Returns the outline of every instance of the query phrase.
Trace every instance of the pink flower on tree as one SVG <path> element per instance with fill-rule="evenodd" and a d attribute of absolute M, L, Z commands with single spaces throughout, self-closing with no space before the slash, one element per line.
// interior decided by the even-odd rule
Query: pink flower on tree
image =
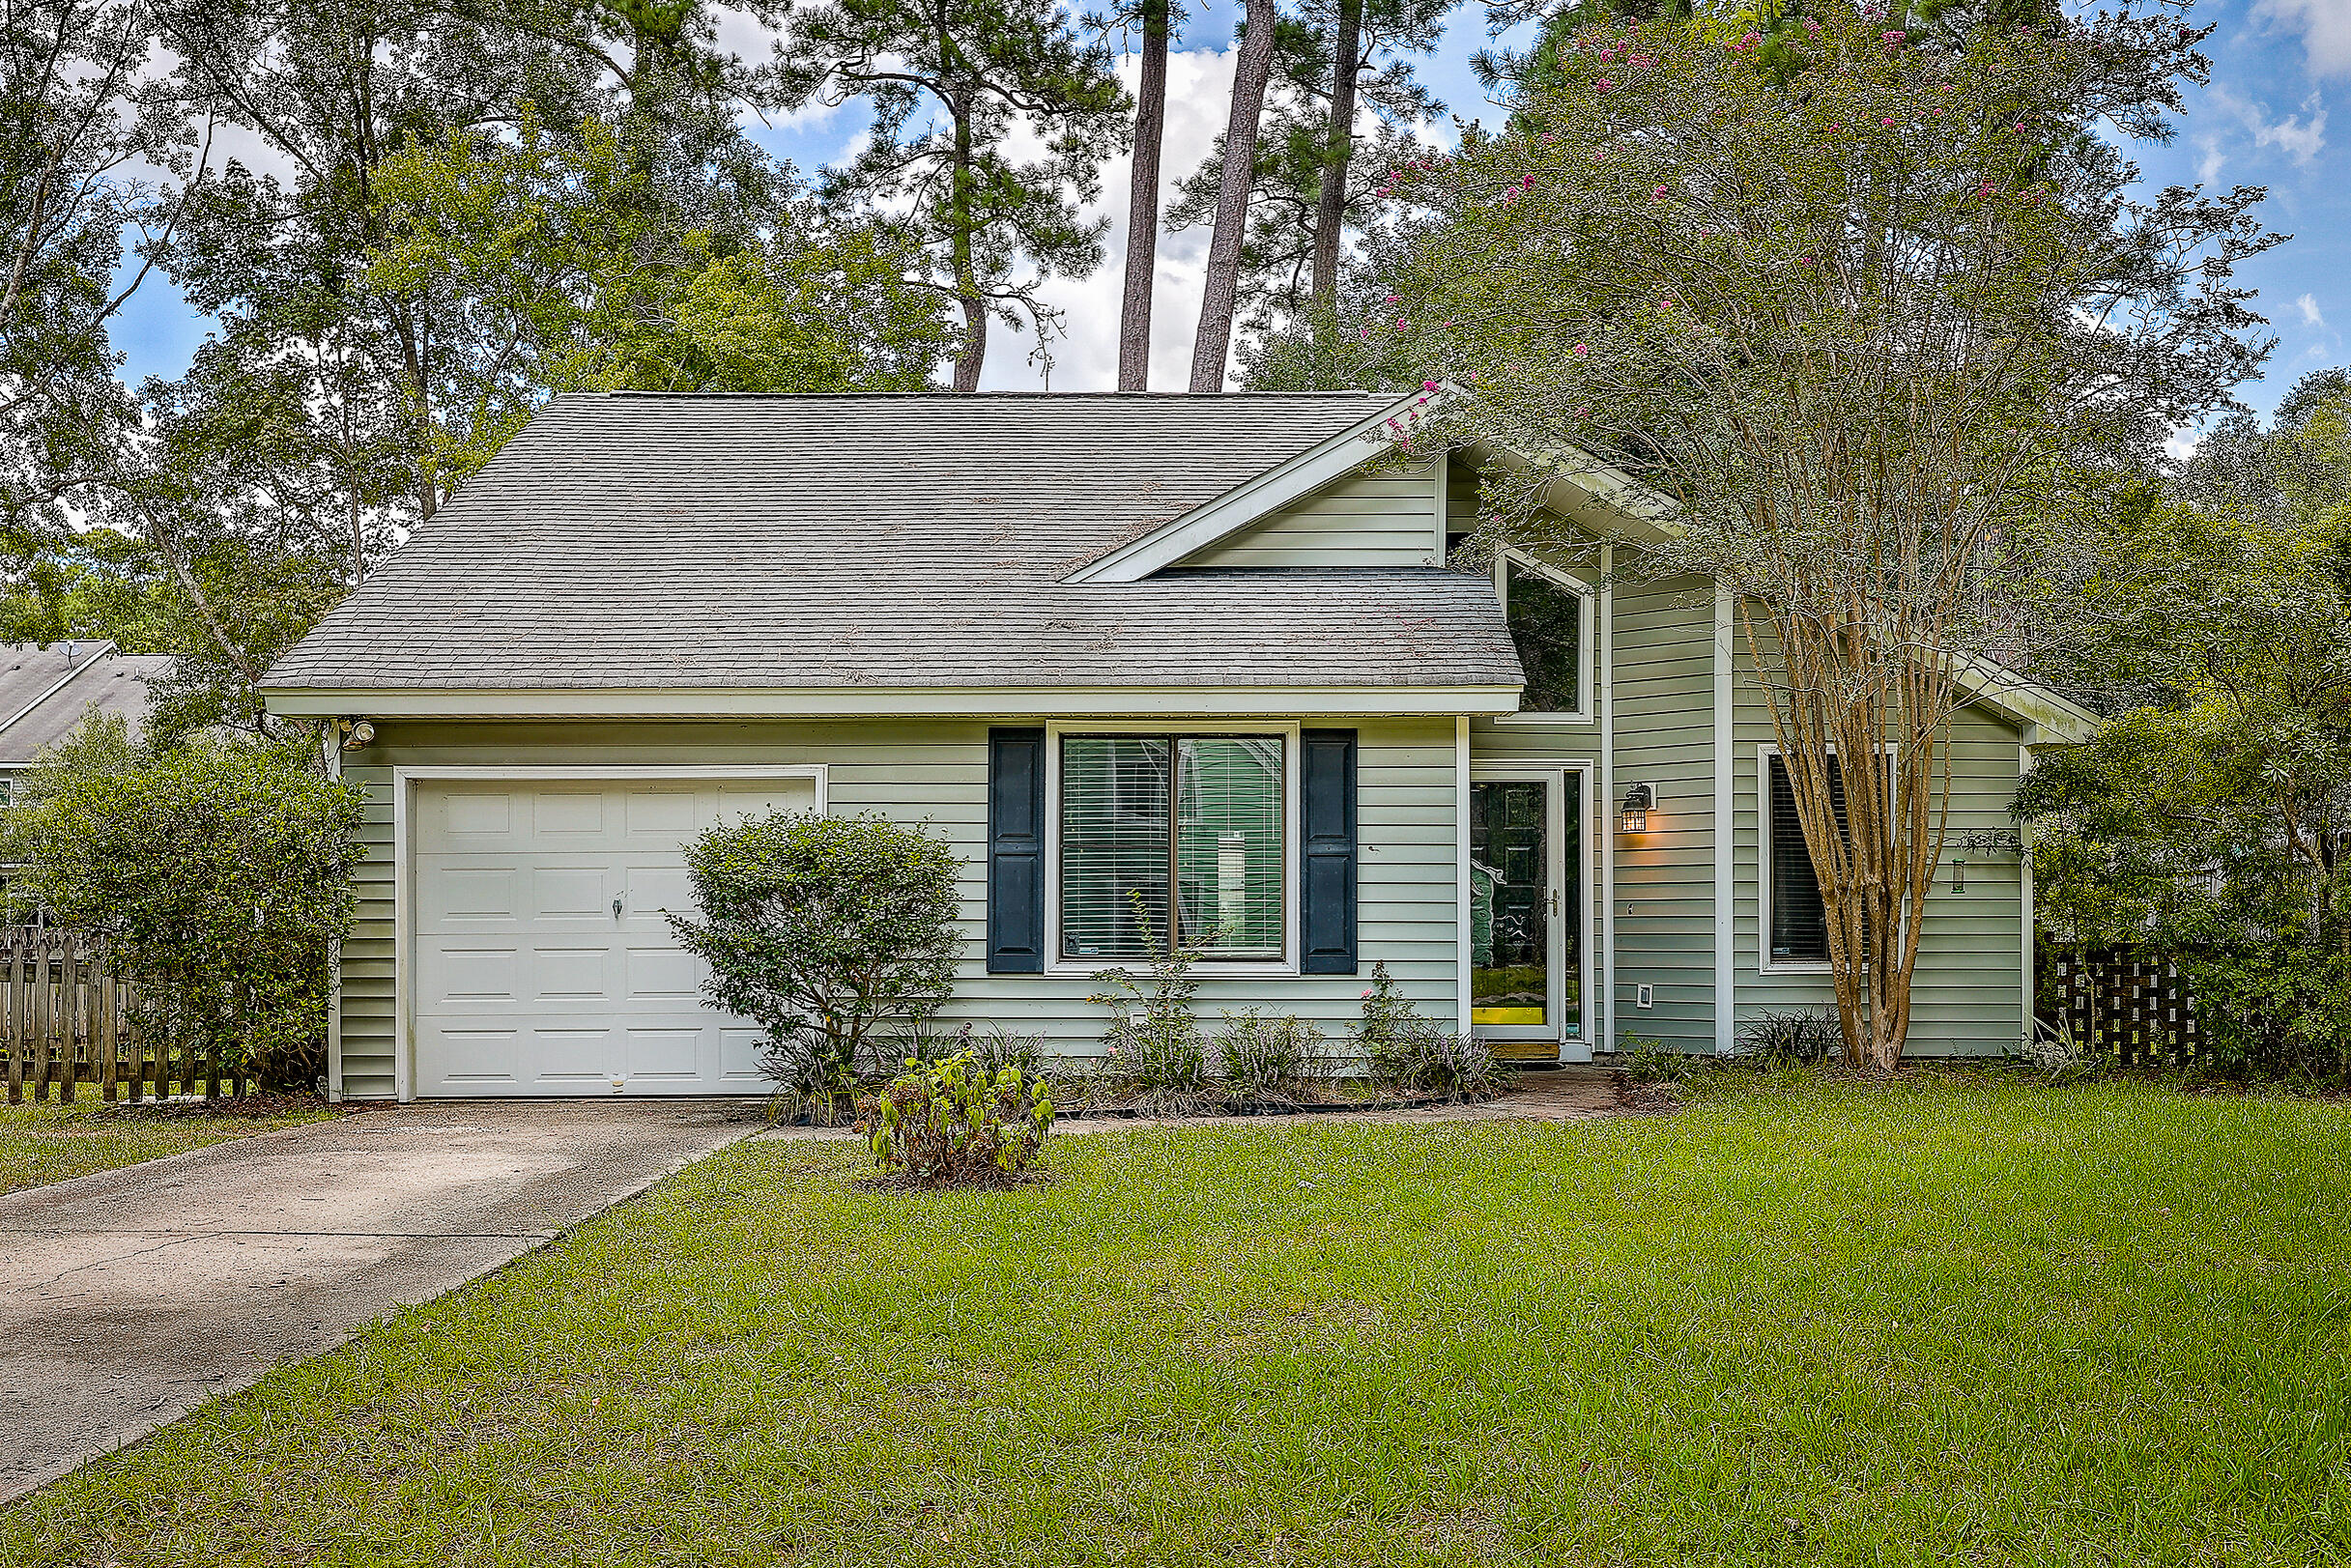
<path fill-rule="evenodd" d="M 1577 343 L 1572 350 L 1572 355 L 1579 358 L 1587 357 L 1589 353 L 1588 346 L 1583 343 Z"/>

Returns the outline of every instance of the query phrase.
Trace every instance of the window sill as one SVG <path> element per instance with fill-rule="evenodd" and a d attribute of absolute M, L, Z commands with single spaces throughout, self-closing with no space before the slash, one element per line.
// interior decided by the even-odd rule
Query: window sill
<path fill-rule="evenodd" d="M 1263 978 L 1296 978 L 1302 974 L 1296 963 L 1270 959 L 1254 961 L 1205 961 L 1192 963 L 1190 973 L 1196 977 L 1211 978 L 1258 977 Z M 1111 960 L 1096 963 L 1083 960 L 1060 960 L 1048 965 L 1046 971 L 1046 978 L 1068 978 L 1088 979 L 1104 971 L 1135 976 L 1148 976 L 1153 968 L 1148 962 Z"/>
<path fill-rule="evenodd" d="M 1807 976 L 1826 977 L 1833 975 L 1833 965 L 1828 962 L 1792 962 L 1766 963 L 1759 967 L 1758 974 L 1765 977 Z"/>

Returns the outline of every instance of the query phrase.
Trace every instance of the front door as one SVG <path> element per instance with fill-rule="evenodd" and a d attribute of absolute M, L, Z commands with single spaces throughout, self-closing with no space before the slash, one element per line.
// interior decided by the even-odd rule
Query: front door
<path fill-rule="evenodd" d="M 1551 1062 L 1589 1055 L 1583 1028 L 1582 773 L 1570 769 L 1481 778 L 1471 784 L 1472 1024 L 1476 1033 L 1492 1043 L 1497 1058 Z"/>

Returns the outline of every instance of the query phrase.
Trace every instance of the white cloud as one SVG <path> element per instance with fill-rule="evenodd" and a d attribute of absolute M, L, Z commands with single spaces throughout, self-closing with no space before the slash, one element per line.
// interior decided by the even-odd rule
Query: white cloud
<path fill-rule="evenodd" d="M 2313 295 L 2306 292 L 2300 296 L 2296 301 L 2306 324 L 2310 327 L 2323 329 L 2327 324 Z"/>
<path fill-rule="evenodd" d="M 2251 15 L 2274 29 L 2300 33 L 2307 52 L 2307 66 L 2313 78 L 2351 73 L 2351 5 L 2344 0 L 2257 0 Z"/>
<path fill-rule="evenodd" d="M 2197 177 L 2199 184 L 2210 185 L 2216 182 L 2225 160 L 2217 137 L 2208 135 L 2193 138 L 2202 155 L 2198 166 Z"/>
<path fill-rule="evenodd" d="M 2210 103 L 2237 119 L 2260 147 L 2276 147 L 2289 156 L 2297 166 L 2307 166 L 2324 148 L 2328 112 L 2315 91 L 2303 102 L 2298 113 L 2274 119 L 2263 104 L 2241 97 L 2218 83 L 2207 90 Z M 2214 155 L 2207 147 L 2208 159 Z"/>

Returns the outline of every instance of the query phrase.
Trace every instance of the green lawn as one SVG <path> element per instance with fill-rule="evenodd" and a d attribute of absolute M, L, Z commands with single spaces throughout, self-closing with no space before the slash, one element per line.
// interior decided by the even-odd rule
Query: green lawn
<path fill-rule="evenodd" d="M 1336 1562 L 2305 1564 L 2351 1556 L 2351 1109 L 2305 1100 L 2189 1098 L 2147 1087 L 1930 1082 L 1893 1089 L 1718 1086 L 1679 1116 L 1575 1125 L 1308 1125 L 1140 1131 L 1057 1141 L 1049 1187 L 930 1197 L 853 1191 L 846 1146 L 740 1145 L 495 1277 L 216 1406 L 0 1515 L 0 1561 L 129 1564 L 592 1563 L 1131 1564 Z"/>
<path fill-rule="evenodd" d="M 330 1114 L 326 1106 L 274 1116 L 159 1116 L 103 1112 L 97 1086 L 80 1084 L 77 1101 L 8 1104 L 0 1098 L 0 1192 L 34 1186 L 315 1120 Z"/>

